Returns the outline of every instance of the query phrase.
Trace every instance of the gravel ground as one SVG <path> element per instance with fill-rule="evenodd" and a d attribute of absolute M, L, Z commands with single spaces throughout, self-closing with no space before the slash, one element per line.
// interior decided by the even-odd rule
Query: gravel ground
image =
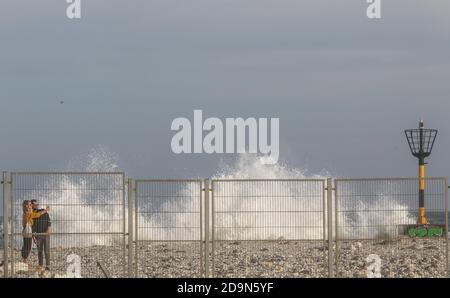
<path fill-rule="evenodd" d="M 215 247 L 215 254 L 209 263 L 214 277 L 328 277 L 328 250 L 324 242 L 280 241 L 264 241 L 260 242 L 240 241 L 216 242 Z M 338 275 L 344 277 L 367 277 L 367 267 L 371 264 L 365 259 L 371 254 L 377 254 L 381 259 L 381 277 L 441 277 L 445 275 L 446 249 L 445 239 L 420 239 L 401 238 L 394 240 L 381 240 L 338 242 Z M 200 243 L 169 242 L 167 243 L 147 243 L 138 245 L 138 277 L 200 277 Z M 120 246 L 93 246 L 86 248 L 55 248 L 51 249 L 52 257 L 51 271 L 54 277 L 65 277 L 70 264 L 67 260 L 67 255 L 76 254 L 81 258 L 81 277 L 105 277 L 96 262 L 101 262 L 112 277 L 124 277 L 123 251 Z M 24 267 L 19 260 L 20 252 L 16 251 L 16 277 L 37 277 L 36 270 L 24 271 Z M 28 261 L 32 264 L 37 264 L 37 252 L 34 248 Z"/>
<path fill-rule="evenodd" d="M 375 254 L 379 256 L 381 261 L 381 276 L 390 278 L 399 277 L 446 277 L 448 265 L 446 255 L 446 244 L 444 238 L 430 239 L 413 239 L 405 237 L 394 240 L 371 241 L 351 242 L 341 243 L 339 251 L 338 274 L 343 277 L 367 277 L 367 262 L 365 259 L 371 254 Z"/>

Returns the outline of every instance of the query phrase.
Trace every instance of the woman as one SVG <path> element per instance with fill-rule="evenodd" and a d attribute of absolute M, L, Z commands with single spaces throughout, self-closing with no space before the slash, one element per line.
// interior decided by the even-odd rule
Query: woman
<path fill-rule="evenodd" d="M 30 253 L 32 245 L 32 231 L 33 219 L 37 218 L 43 215 L 43 214 L 47 213 L 47 209 L 40 211 L 33 211 L 33 207 L 31 201 L 25 200 L 23 203 L 23 216 L 22 220 L 23 228 L 23 245 L 21 253 L 22 254 L 23 262 L 25 263 Z"/>

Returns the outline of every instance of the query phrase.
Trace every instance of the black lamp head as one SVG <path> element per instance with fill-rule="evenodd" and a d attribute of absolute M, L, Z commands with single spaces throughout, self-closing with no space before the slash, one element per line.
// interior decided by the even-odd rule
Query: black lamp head
<path fill-rule="evenodd" d="M 435 129 L 425 129 L 423 120 L 420 120 L 418 129 L 411 129 L 405 130 L 405 134 L 411 151 L 412 155 L 418 158 L 423 158 L 428 157 L 431 153 L 435 140 L 438 131 Z"/>

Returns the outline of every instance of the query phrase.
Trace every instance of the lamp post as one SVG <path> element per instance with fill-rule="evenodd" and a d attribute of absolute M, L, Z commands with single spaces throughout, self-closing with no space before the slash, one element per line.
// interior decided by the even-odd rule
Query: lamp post
<path fill-rule="evenodd" d="M 418 178 L 419 182 L 419 214 L 417 224 L 422 225 L 427 225 L 428 223 L 425 212 L 425 199 L 424 195 L 425 185 L 425 158 L 430 155 L 433 147 L 436 136 L 438 131 L 435 129 L 425 129 L 423 120 L 420 120 L 418 129 L 411 129 L 405 130 L 405 134 L 411 151 L 412 155 L 418 158 L 419 164 Z"/>

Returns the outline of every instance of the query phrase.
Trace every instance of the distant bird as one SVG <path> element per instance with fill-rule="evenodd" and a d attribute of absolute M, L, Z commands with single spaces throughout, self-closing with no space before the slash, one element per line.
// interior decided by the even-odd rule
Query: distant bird
<path fill-rule="evenodd" d="M 60 104 L 64 104 L 64 101 L 62 100 L 61 99 Z"/>

